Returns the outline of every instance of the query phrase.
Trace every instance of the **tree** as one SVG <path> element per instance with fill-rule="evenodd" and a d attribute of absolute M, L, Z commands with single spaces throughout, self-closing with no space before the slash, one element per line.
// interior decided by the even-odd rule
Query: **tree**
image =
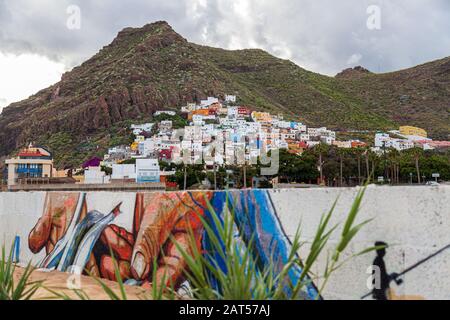
<path fill-rule="evenodd" d="M 416 171 L 418 184 L 421 184 L 420 168 L 419 163 L 420 158 L 423 156 L 423 149 L 415 147 L 416 148 L 411 149 L 410 152 L 414 160 Z"/>
<path fill-rule="evenodd" d="M 227 185 L 227 174 L 226 170 L 224 166 L 218 166 L 216 163 L 216 169 L 211 172 L 206 173 L 206 178 L 210 181 L 214 181 L 214 189 L 217 190 L 221 190 L 226 189 Z"/>
<path fill-rule="evenodd" d="M 160 122 L 165 121 L 172 121 L 173 128 L 176 129 L 181 129 L 188 125 L 188 121 L 177 114 L 173 116 L 171 115 L 165 114 L 161 114 L 161 115 L 154 117 L 153 121 L 160 123 Z M 158 128 L 157 127 L 156 124 L 154 127 Z"/>
<path fill-rule="evenodd" d="M 424 152 L 424 156 L 421 160 L 420 168 L 421 174 L 431 178 L 433 173 L 440 173 L 440 180 L 446 181 L 450 180 L 450 153 L 445 154 L 441 154 L 437 152 Z"/>
<path fill-rule="evenodd" d="M 400 162 L 399 160 L 401 155 L 399 151 L 395 149 L 391 149 L 388 155 L 389 165 L 389 175 L 391 179 L 392 183 L 399 183 L 400 179 L 399 176 L 400 166 Z"/>
<path fill-rule="evenodd" d="M 371 175 L 370 172 L 370 166 L 369 161 L 371 150 L 369 147 L 366 147 L 364 151 L 365 160 L 366 168 L 366 179 L 369 180 Z"/>
<path fill-rule="evenodd" d="M 439 173 L 441 181 L 446 181 L 450 180 L 450 151 L 431 150 L 431 151 L 418 151 L 419 177 L 425 176 L 431 179 L 432 173 Z M 399 172 L 400 179 L 406 182 L 410 180 L 410 173 L 415 172 L 417 173 L 417 168 L 416 164 L 417 155 L 413 155 L 414 151 L 412 149 L 400 153 L 399 161 L 400 173 Z"/>
<path fill-rule="evenodd" d="M 358 180 L 358 184 L 361 185 L 362 183 L 362 175 L 361 162 L 361 158 L 365 151 L 365 149 L 359 147 L 357 148 L 352 149 L 353 154 L 357 157 Z"/>
<path fill-rule="evenodd" d="M 136 159 L 134 158 L 130 158 L 132 159 L 128 159 L 121 162 L 121 164 L 136 164 Z"/>
<path fill-rule="evenodd" d="M 324 162 L 323 157 L 325 156 L 323 155 L 328 153 L 330 149 L 326 144 L 321 143 L 313 148 L 314 152 L 318 155 L 318 164 L 320 175 L 320 183 L 322 184 L 324 179 L 323 168 Z"/>
<path fill-rule="evenodd" d="M 105 172 L 106 175 L 112 175 L 112 168 L 104 166 L 102 166 L 101 169 L 101 171 Z"/>
<path fill-rule="evenodd" d="M 337 153 L 339 157 L 340 170 L 339 171 L 340 183 L 340 187 L 343 187 L 343 159 L 346 152 L 345 153 L 345 149 L 341 148 L 339 148 Z"/>
<path fill-rule="evenodd" d="M 306 152 L 300 156 L 296 154 L 292 154 L 285 150 L 280 150 L 280 157 L 279 170 L 278 177 L 282 180 L 289 182 L 287 183 L 296 182 L 306 182 L 310 183 L 318 178 L 319 174 L 317 167 L 317 161 L 314 155 Z"/>
<path fill-rule="evenodd" d="M 204 171 L 203 165 L 185 165 L 187 166 L 182 165 L 176 165 L 176 171 L 175 175 L 171 176 L 169 179 L 170 182 L 176 182 L 183 189 L 186 180 L 186 190 L 194 185 L 202 182 L 206 178 L 206 174 Z M 185 174 L 186 171 L 186 176 Z"/>

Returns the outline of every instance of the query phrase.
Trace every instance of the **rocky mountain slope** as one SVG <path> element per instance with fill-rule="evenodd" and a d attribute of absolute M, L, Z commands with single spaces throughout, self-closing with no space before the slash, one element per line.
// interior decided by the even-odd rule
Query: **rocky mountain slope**
<path fill-rule="evenodd" d="M 31 141 L 49 146 L 54 151 L 58 167 L 78 165 L 89 156 L 102 153 L 107 147 L 129 140 L 129 134 L 126 128 L 131 122 L 151 120 L 151 114 L 157 109 L 174 109 L 188 102 L 197 101 L 208 96 L 238 95 L 241 103 L 303 121 L 310 125 L 323 125 L 335 129 L 368 129 L 372 130 L 394 128 L 401 124 L 417 125 L 427 129 L 434 137 L 447 138 L 450 131 L 450 57 L 410 69 L 386 74 L 373 74 L 362 68 L 346 72 L 334 78 L 307 71 L 286 60 L 279 59 L 261 50 L 244 50 L 232 51 L 197 45 L 189 42 L 176 32 L 165 22 L 156 22 L 140 28 L 128 28 L 121 31 L 113 42 L 102 49 L 93 57 L 64 75 L 59 83 L 43 90 L 25 100 L 8 106 L 0 116 L 0 156 L 8 155 Z"/>

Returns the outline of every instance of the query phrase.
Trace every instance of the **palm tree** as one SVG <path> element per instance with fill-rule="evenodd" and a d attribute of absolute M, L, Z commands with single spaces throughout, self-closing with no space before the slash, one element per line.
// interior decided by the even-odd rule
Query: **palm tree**
<path fill-rule="evenodd" d="M 182 190 L 186 191 L 187 187 L 187 166 L 185 162 L 184 167 L 184 189 Z"/>
<path fill-rule="evenodd" d="M 323 170 L 324 161 L 323 158 L 323 154 L 328 152 L 328 148 L 325 144 L 321 143 L 315 147 L 315 151 L 317 152 L 319 157 L 318 164 L 319 169 L 320 173 L 320 183 L 322 184 L 324 179 Z"/>
<path fill-rule="evenodd" d="M 358 183 L 360 186 L 362 182 L 361 165 L 361 157 L 365 150 L 359 147 L 358 148 L 352 149 L 352 153 L 354 153 L 355 154 L 357 158 L 358 174 Z"/>
<path fill-rule="evenodd" d="M 389 166 L 388 173 L 392 183 L 394 184 L 399 182 L 398 176 L 397 171 L 398 173 L 398 165 L 399 151 L 393 148 L 390 148 L 387 155 L 388 157 Z"/>
<path fill-rule="evenodd" d="M 370 178 L 370 166 L 369 161 L 370 153 L 371 151 L 369 147 L 366 147 L 364 153 L 365 157 L 366 169 L 366 177 L 368 181 Z"/>
<path fill-rule="evenodd" d="M 419 160 L 420 158 L 423 154 L 423 149 L 416 147 L 412 149 L 411 148 L 411 153 L 412 153 L 415 164 L 416 169 L 417 177 L 418 184 L 421 184 L 421 178 L 420 173 Z"/>
<path fill-rule="evenodd" d="M 347 152 L 347 150 L 343 148 L 338 148 L 337 151 L 337 153 L 339 157 L 340 169 L 340 174 L 339 172 L 340 178 L 340 187 L 343 187 L 343 171 L 344 161 L 344 157 Z"/>

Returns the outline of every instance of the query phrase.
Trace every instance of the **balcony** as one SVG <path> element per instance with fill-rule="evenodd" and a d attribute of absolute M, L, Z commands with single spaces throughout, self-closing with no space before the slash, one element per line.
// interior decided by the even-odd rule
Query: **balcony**
<path fill-rule="evenodd" d="M 41 177 L 43 176 L 43 172 L 42 168 L 17 168 L 15 171 L 18 176 L 21 177 Z"/>

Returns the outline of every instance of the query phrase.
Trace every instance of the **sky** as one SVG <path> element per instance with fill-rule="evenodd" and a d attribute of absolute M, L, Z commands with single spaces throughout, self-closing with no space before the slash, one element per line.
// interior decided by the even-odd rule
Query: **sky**
<path fill-rule="evenodd" d="M 374 72 L 390 72 L 410 67 L 430 61 L 450 56 L 450 1 L 445 0 L 215 0 L 48 0 L 0 0 L 0 109 L 13 102 L 21 100 L 59 81 L 62 74 L 89 58 L 114 39 L 118 32 L 126 27 L 139 27 L 158 20 L 168 21 L 177 32 L 192 42 L 229 49 L 261 48 L 281 58 L 290 59 L 300 66 L 312 71 L 332 76 L 346 68 L 361 65 Z"/>

